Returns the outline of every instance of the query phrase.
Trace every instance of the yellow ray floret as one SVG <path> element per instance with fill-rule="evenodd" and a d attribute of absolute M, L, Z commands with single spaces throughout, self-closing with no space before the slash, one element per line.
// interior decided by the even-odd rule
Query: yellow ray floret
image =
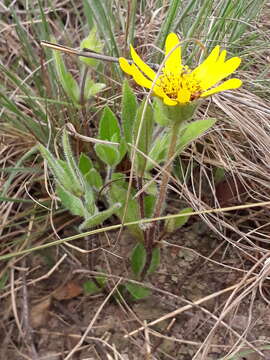
<path fill-rule="evenodd" d="M 130 64 L 126 59 L 120 57 L 119 63 L 122 70 L 127 74 L 132 76 L 136 83 L 143 87 L 153 90 L 154 95 L 162 98 L 165 104 L 171 106 L 180 105 L 184 105 L 199 98 L 203 98 L 222 91 L 239 88 L 242 84 L 242 81 L 238 79 L 230 79 L 222 83 L 219 82 L 234 72 L 239 66 L 241 62 L 240 58 L 236 57 L 226 60 L 226 50 L 220 51 L 220 47 L 216 46 L 205 60 L 196 68 L 192 70 L 182 65 L 180 41 L 176 34 L 171 33 L 166 37 L 165 48 L 165 59 L 164 66 L 158 77 L 155 72 L 151 67 L 144 63 L 131 45 L 131 56 L 134 63 Z"/>

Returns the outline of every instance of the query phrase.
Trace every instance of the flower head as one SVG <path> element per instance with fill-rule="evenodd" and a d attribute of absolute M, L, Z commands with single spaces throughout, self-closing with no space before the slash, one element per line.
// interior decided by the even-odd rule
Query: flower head
<path fill-rule="evenodd" d="M 198 67 L 192 70 L 187 66 L 182 64 L 180 42 L 178 37 L 175 33 L 171 33 L 166 37 L 165 50 L 166 59 L 162 70 L 159 77 L 150 66 L 143 62 L 132 46 L 130 46 L 133 63 L 131 64 L 124 58 L 119 58 L 119 63 L 122 70 L 126 73 L 132 76 L 136 83 L 143 87 L 151 89 L 153 86 L 153 94 L 163 99 L 164 103 L 171 106 L 188 104 L 191 101 L 209 96 L 215 93 L 240 87 L 242 83 L 241 79 L 232 78 L 220 84 L 219 82 L 235 71 L 239 66 L 242 60 L 237 56 L 225 61 L 226 54 L 226 50 L 221 51 L 219 46 L 215 47 L 205 61 L 201 63 Z"/>

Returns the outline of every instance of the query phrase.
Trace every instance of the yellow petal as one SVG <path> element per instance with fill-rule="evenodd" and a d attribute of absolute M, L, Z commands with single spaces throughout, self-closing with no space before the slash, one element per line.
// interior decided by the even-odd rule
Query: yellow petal
<path fill-rule="evenodd" d="M 194 74 L 199 81 L 201 81 L 207 77 L 211 72 L 213 64 L 215 64 L 219 56 L 220 47 L 217 45 L 212 51 L 208 57 L 196 68 L 193 70 L 192 74 Z"/>
<path fill-rule="evenodd" d="M 164 94 L 163 99 L 165 105 L 173 106 L 177 105 L 177 101 L 175 100 L 170 99 L 166 94 Z"/>
<path fill-rule="evenodd" d="M 201 97 L 206 97 L 222 91 L 239 88 L 242 84 L 242 81 L 239 79 L 233 78 L 224 82 L 218 86 L 205 92 L 201 94 Z"/>
<path fill-rule="evenodd" d="M 131 65 L 132 69 L 132 74 L 133 78 L 137 84 L 143 87 L 145 87 L 150 89 L 152 86 L 153 82 L 145 77 L 136 66 L 137 65 L 133 64 Z"/>
<path fill-rule="evenodd" d="M 204 91 L 205 90 L 211 87 L 234 72 L 239 66 L 241 62 L 241 59 L 237 57 L 234 57 L 221 64 L 218 61 L 206 70 L 208 72 L 208 76 L 203 79 L 201 79 L 201 87 Z"/>
<path fill-rule="evenodd" d="M 172 73 L 174 74 L 179 73 L 179 69 L 181 68 L 181 48 L 179 44 L 180 42 L 178 37 L 175 33 L 171 33 L 167 36 L 165 44 L 165 56 L 166 56 L 170 53 L 173 48 L 175 48 L 175 50 L 170 54 L 165 63 L 164 70 L 167 73 Z"/>
<path fill-rule="evenodd" d="M 150 89 L 152 86 L 153 82 L 146 78 L 140 71 L 136 66 L 135 64 L 130 65 L 126 59 L 121 57 L 119 59 L 119 63 L 122 70 L 126 73 L 132 76 L 136 83 L 139 85 Z M 159 86 L 155 85 L 153 89 L 153 91 L 157 96 L 161 97 L 165 96 L 163 91 Z M 158 83 L 158 78 L 157 81 Z"/>
<path fill-rule="evenodd" d="M 136 66 L 135 64 L 131 64 L 131 66 L 125 58 L 119 58 L 119 63 L 122 70 L 126 73 L 132 76 L 136 83 L 141 86 L 143 87 L 150 88 L 152 87 L 152 82 L 143 75 Z"/>
<path fill-rule="evenodd" d="M 125 58 L 121 57 L 119 59 L 119 64 L 121 69 L 126 73 L 130 75 L 132 75 L 133 71 L 132 72 L 132 67 Z"/>
<path fill-rule="evenodd" d="M 226 50 L 222 50 L 222 52 L 220 54 L 219 58 L 217 59 L 217 63 L 224 63 L 226 57 L 227 51 Z"/>
<path fill-rule="evenodd" d="M 134 62 L 138 67 L 149 79 L 154 80 L 156 73 L 146 64 L 143 61 L 139 56 L 134 49 L 132 45 L 130 45 L 131 55 L 132 58 Z"/>
<path fill-rule="evenodd" d="M 181 89 L 178 93 L 178 97 L 177 99 L 180 104 L 184 104 L 189 102 L 190 100 L 191 95 L 190 91 L 186 88 Z"/>
<path fill-rule="evenodd" d="M 153 91 L 155 95 L 159 97 L 164 98 L 164 96 L 168 96 L 166 95 L 165 95 L 164 91 L 158 86 L 154 86 L 154 87 Z"/>
<path fill-rule="evenodd" d="M 228 60 L 224 63 L 224 70 L 229 74 L 233 73 L 239 66 L 241 63 L 241 59 L 238 57 L 234 57 Z"/>

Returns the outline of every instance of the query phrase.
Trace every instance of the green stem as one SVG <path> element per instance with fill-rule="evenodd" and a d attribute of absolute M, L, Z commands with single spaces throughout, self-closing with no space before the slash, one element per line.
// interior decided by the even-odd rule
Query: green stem
<path fill-rule="evenodd" d="M 178 121 L 173 124 L 173 126 L 171 130 L 171 138 L 168 152 L 166 166 L 165 164 L 163 175 L 161 181 L 159 194 L 155 205 L 154 218 L 161 216 L 162 211 L 164 206 L 167 190 L 169 180 L 173 162 L 173 159 L 175 154 L 177 141 L 181 124 L 181 123 L 182 122 Z M 154 221 L 154 225 L 158 224 Z"/>
<path fill-rule="evenodd" d="M 161 216 L 164 206 L 166 198 L 167 190 L 170 176 L 172 168 L 173 160 L 176 150 L 177 141 L 181 124 L 181 121 L 175 121 L 171 129 L 171 136 L 169 148 L 167 156 L 167 161 L 164 167 L 164 170 L 161 181 L 158 197 L 156 201 L 155 206 L 153 217 L 156 218 Z M 155 242 L 158 223 L 157 221 L 152 223 L 147 235 L 147 249 L 146 247 L 147 255 L 146 262 L 144 268 L 142 272 L 141 277 L 143 279 L 147 273 L 148 270 L 151 263 L 152 257 L 152 253 L 155 246 Z"/>
<path fill-rule="evenodd" d="M 143 187 L 143 178 L 140 176 L 138 176 L 137 179 L 137 188 L 139 192 L 140 190 L 140 194 L 138 198 L 138 200 L 140 213 L 140 217 L 142 220 L 145 216 L 144 207 L 144 192 L 141 191 L 141 190 Z"/>
<path fill-rule="evenodd" d="M 80 86 L 80 100 L 81 109 L 83 120 L 83 122 L 82 122 L 84 130 L 89 137 L 90 135 L 90 134 L 87 116 L 85 104 L 86 104 L 85 93 L 85 86 L 88 72 L 89 68 L 88 67 L 84 65 L 82 75 Z"/>
<path fill-rule="evenodd" d="M 86 100 L 84 95 L 85 89 L 86 80 L 89 68 L 88 67 L 84 65 L 83 68 L 81 80 L 80 85 L 80 104 L 81 106 L 85 106 L 85 104 Z"/>

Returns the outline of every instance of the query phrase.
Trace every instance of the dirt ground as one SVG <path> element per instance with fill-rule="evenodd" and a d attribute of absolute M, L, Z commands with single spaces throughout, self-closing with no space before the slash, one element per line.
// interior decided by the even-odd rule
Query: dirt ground
<path fill-rule="evenodd" d="M 122 278 L 128 277 L 128 263 L 124 263 L 124 257 L 130 250 L 134 241 L 126 231 L 117 244 L 116 237 L 109 234 L 100 238 L 83 240 L 92 244 L 92 253 L 79 255 L 76 249 L 62 245 L 57 251 L 51 249 L 26 257 L 23 266 L 19 263 L 14 265 L 14 297 L 8 293 L 1 293 L 1 359 L 19 360 L 24 359 L 122 359 L 128 360 L 143 359 L 174 359 L 185 360 L 206 358 L 210 360 L 229 359 L 225 355 L 240 344 L 243 356 L 231 358 L 245 360 L 263 359 L 264 357 L 250 348 L 262 349 L 270 343 L 270 311 L 269 306 L 256 289 L 247 291 L 246 295 L 239 299 L 240 292 L 224 291 L 228 288 L 243 281 L 243 272 L 233 268 L 236 258 L 244 262 L 243 267 L 251 268 L 250 261 L 240 257 L 236 247 L 230 246 L 216 237 L 202 221 L 198 219 L 173 235 L 171 239 L 166 239 L 162 246 L 162 264 L 157 273 L 147 280 L 147 284 L 153 289 L 151 294 L 147 299 L 136 301 L 129 299 L 118 302 L 107 295 Z M 105 292 L 93 295 L 86 294 L 83 289 L 84 282 L 92 278 L 95 273 L 108 273 L 108 285 Z M 125 337 L 129 333 L 154 320 L 184 307 L 184 311 L 133 335 Z M 197 351 L 208 335 L 210 339 L 202 349 L 207 349 L 207 357 L 194 357 Z M 197 305 L 193 303 L 221 290 L 224 292 Z M 232 303 L 236 298 L 236 302 L 223 317 L 226 302 Z M 270 359 L 270 350 L 261 351 L 266 359 Z M 71 244 L 82 248 L 82 240 Z M 263 291 L 267 299 L 267 279 Z M 77 350 L 69 357 L 64 357 L 73 350 Z M 52 266 L 62 259 L 57 268 Z M 25 269 L 31 269 L 24 278 Z M 20 284 L 15 282 L 20 274 Z M 151 350 L 151 357 L 146 352 Z M 228 300 L 232 294 L 234 299 Z M 65 254 L 70 255 L 64 260 Z"/>
<path fill-rule="evenodd" d="M 220 213 L 216 216 L 192 217 L 183 228 L 161 242 L 161 264 L 157 272 L 146 279 L 144 285 L 151 289 L 151 295 L 145 299 L 134 301 L 126 293 L 123 298 L 115 296 L 115 289 L 131 277 L 129 256 L 135 242 L 126 229 L 118 241 L 117 232 L 104 233 L 48 248 L 1 262 L 0 269 L 8 267 L 0 281 L 0 360 L 242 360 L 270 360 L 270 295 L 269 284 L 270 262 L 266 260 L 269 255 L 269 205 L 256 208 Z M 202 210 L 269 201 L 269 167 L 270 162 L 269 137 L 269 68 L 264 67 L 269 58 L 269 48 L 262 48 L 261 41 L 269 41 L 269 4 L 267 4 L 261 20 L 251 26 L 249 36 L 258 28 L 265 36 L 258 37 L 258 45 L 247 48 L 244 61 L 253 58 L 254 66 L 242 71 L 245 87 L 237 94 L 221 95 L 213 98 L 210 106 L 206 105 L 201 114 L 203 118 L 207 116 L 219 119 L 215 129 L 187 149 L 183 156 L 191 173 L 188 183 L 179 181 L 192 195 L 177 198 L 195 210 Z M 78 221 L 67 212 L 51 214 L 47 209 L 42 222 L 36 214 L 36 203 L 14 203 L 2 211 L 6 227 L 1 236 L 1 256 L 58 239 L 51 225 L 52 220 L 60 238 L 76 235 Z M 6 22 L 1 23 L 5 37 L 0 38 L 0 51 L 8 70 L 14 61 L 25 73 L 17 82 L 22 85 L 32 72 L 36 75 L 37 65 L 32 68 L 23 52 L 23 42 L 16 33 L 11 14 L 6 13 Z M 13 168 L 20 157 L 36 143 L 36 139 L 6 127 L 0 139 L 5 148 L 1 154 L 1 167 Z M 37 175 L 18 174 L 11 182 L 9 196 L 30 201 L 29 194 L 36 199 L 48 197 L 43 170 L 37 169 Z M 59 15 L 67 19 L 65 31 L 77 45 L 83 34 L 78 30 L 77 7 L 82 12 L 82 1 L 59 1 Z M 36 22 L 27 16 L 19 0 L 18 15 L 35 47 L 36 59 L 40 59 L 38 43 L 31 26 Z M 91 295 L 85 285 L 98 276 L 106 277 L 107 283 L 103 291 Z M 154 39 L 160 28 L 160 21 L 151 25 L 157 27 L 147 31 L 140 16 L 141 30 L 137 26 L 138 44 L 143 43 L 145 31 Z M 34 111 L 25 105 L 16 84 L 8 87 L 10 99 L 15 95 L 16 104 L 28 114 Z M 224 171 L 226 181 L 216 186 L 215 172 L 218 168 Z M 57 29 L 54 10 L 49 20 L 56 35 L 62 34 L 62 27 Z M 68 68 L 75 73 L 72 58 L 66 57 Z M 214 194 L 215 200 L 207 202 L 207 196 Z M 3 174 L 0 186 L 4 186 L 6 173 Z M 172 214 L 182 208 L 177 203 Z M 229 201 L 232 196 L 239 199 L 236 203 Z M 26 211 L 31 209 L 37 222 Z M 3 75 L 1 87 L 8 82 Z M 39 165 L 35 161 L 24 166 Z M 64 37 L 60 39 L 63 44 L 68 44 Z M 243 191 L 247 197 L 238 196 Z M 40 96 L 37 91 L 37 103 Z"/>

